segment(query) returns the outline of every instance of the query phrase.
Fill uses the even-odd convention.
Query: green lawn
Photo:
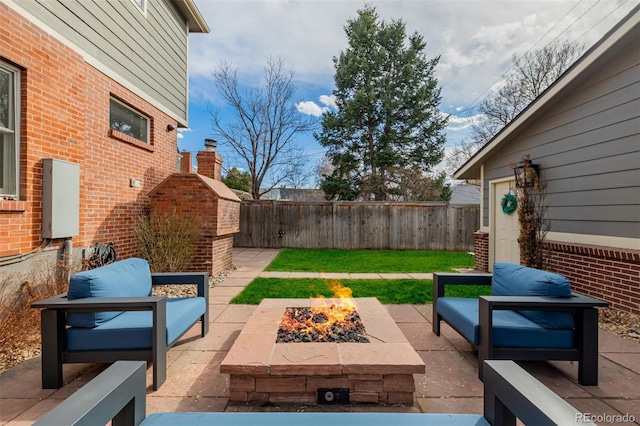
[[[417,273],[440,272],[452,272],[454,268],[466,268],[470,256],[465,252],[430,251],[361,250],[303,249],[284,248],[265,270],[270,271],[366,273]]]
[[[341,280],[342,285],[352,290],[353,297],[376,297],[382,304],[423,304],[432,302],[432,280],[403,279],[393,280],[375,279],[377,280]],[[291,279],[269,278],[256,278],[237,296],[230,301],[235,304],[259,304],[263,298],[305,298],[321,296],[329,297],[333,295],[327,285],[330,280],[316,279]],[[447,288],[446,295],[454,297],[476,297],[490,294],[490,286],[452,286]]]

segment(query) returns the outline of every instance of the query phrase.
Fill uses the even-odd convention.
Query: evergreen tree
[[[242,172],[238,169],[236,167],[232,167],[227,174],[221,181],[230,188],[239,190],[251,193],[251,187],[252,179],[251,175],[247,172]]]
[[[392,171],[404,168],[418,169],[426,173],[442,159],[445,140],[443,132],[447,120],[437,108],[441,98],[437,80],[434,74],[439,58],[427,59],[425,55],[426,41],[417,33],[407,36],[404,22],[400,20],[380,21],[374,6],[365,6],[355,19],[349,20],[345,28],[349,47],[334,58],[337,110],[323,114],[321,132],[315,135],[321,145],[328,148],[327,154],[333,165],[332,174],[323,176],[321,187],[329,199],[364,199],[387,200],[393,191]]]

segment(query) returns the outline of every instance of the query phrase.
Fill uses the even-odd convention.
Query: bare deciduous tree
[[[315,123],[313,119],[300,113],[296,110],[293,98],[296,88],[293,82],[294,71],[285,69],[285,61],[281,58],[268,57],[264,72],[262,85],[241,90],[236,69],[227,63],[222,63],[213,73],[215,84],[226,103],[230,106],[234,116],[229,120],[222,117],[219,111],[210,110],[213,120],[214,131],[221,142],[229,145],[236,155],[238,160],[244,163],[252,179],[251,189],[253,198],[257,199],[298,172],[307,158],[301,155],[295,136],[312,131]]]
[[[314,171],[307,166],[308,161],[301,161],[292,165],[290,172],[282,182],[283,187],[288,188],[298,189],[303,188],[307,185],[309,181],[314,175]],[[298,156],[302,158],[306,155],[300,148],[299,151]]]
[[[556,41],[539,50],[528,52],[519,59],[514,55],[512,61],[513,70],[506,78],[501,87],[492,95],[486,98],[479,107],[480,113],[479,118],[472,121],[472,132],[469,138],[456,146],[453,160],[447,162],[447,171],[452,173],[472,156],[479,149],[491,139],[562,75],[571,64],[580,56],[584,47],[575,43]]]
[[[485,121],[474,124],[474,130],[476,142],[486,143],[550,86],[579,56],[583,48],[575,43],[555,41],[542,49],[525,54],[522,58],[513,57],[513,71],[499,90],[492,96],[483,101],[480,107],[480,112],[484,115]]]

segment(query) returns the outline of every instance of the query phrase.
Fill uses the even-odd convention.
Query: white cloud
[[[321,106],[313,101],[303,101],[296,104],[296,108],[301,113],[318,117],[332,109],[337,109],[336,99],[334,95],[321,95],[319,98],[319,102],[326,106]]]
[[[335,109],[337,109],[336,99],[335,95],[322,95],[319,97],[319,101],[326,106]]]
[[[178,128],[177,131],[177,139],[183,139],[184,137],[183,133],[187,132],[191,132],[194,130],[190,128]]]
[[[295,105],[297,110],[301,113],[318,117],[322,116],[323,113],[328,111],[330,109],[327,107],[322,107],[318,105],[313,101],[302,101]]]
[[[457,131],[461,131],[469,129],[473,124],[475,122],[482,120],[483,116],[482,114],[478,114],[473,116],[467,117],[462,117],[451,114],[449,118],[447,126],[447,130],[452,132]]]

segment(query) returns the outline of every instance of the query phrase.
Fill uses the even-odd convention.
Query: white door
[[[501,201],[505,195],[509,193],[510,187],[515,189],[515,181],[504,182],[493,184],[494,195],[492,208],[493,226],[493,262],[510,262],[520,264],[520,259],[519,246],[517,240],[519,236],[519,224],[517,210],[510,215],[504,213],[501,206]]]

